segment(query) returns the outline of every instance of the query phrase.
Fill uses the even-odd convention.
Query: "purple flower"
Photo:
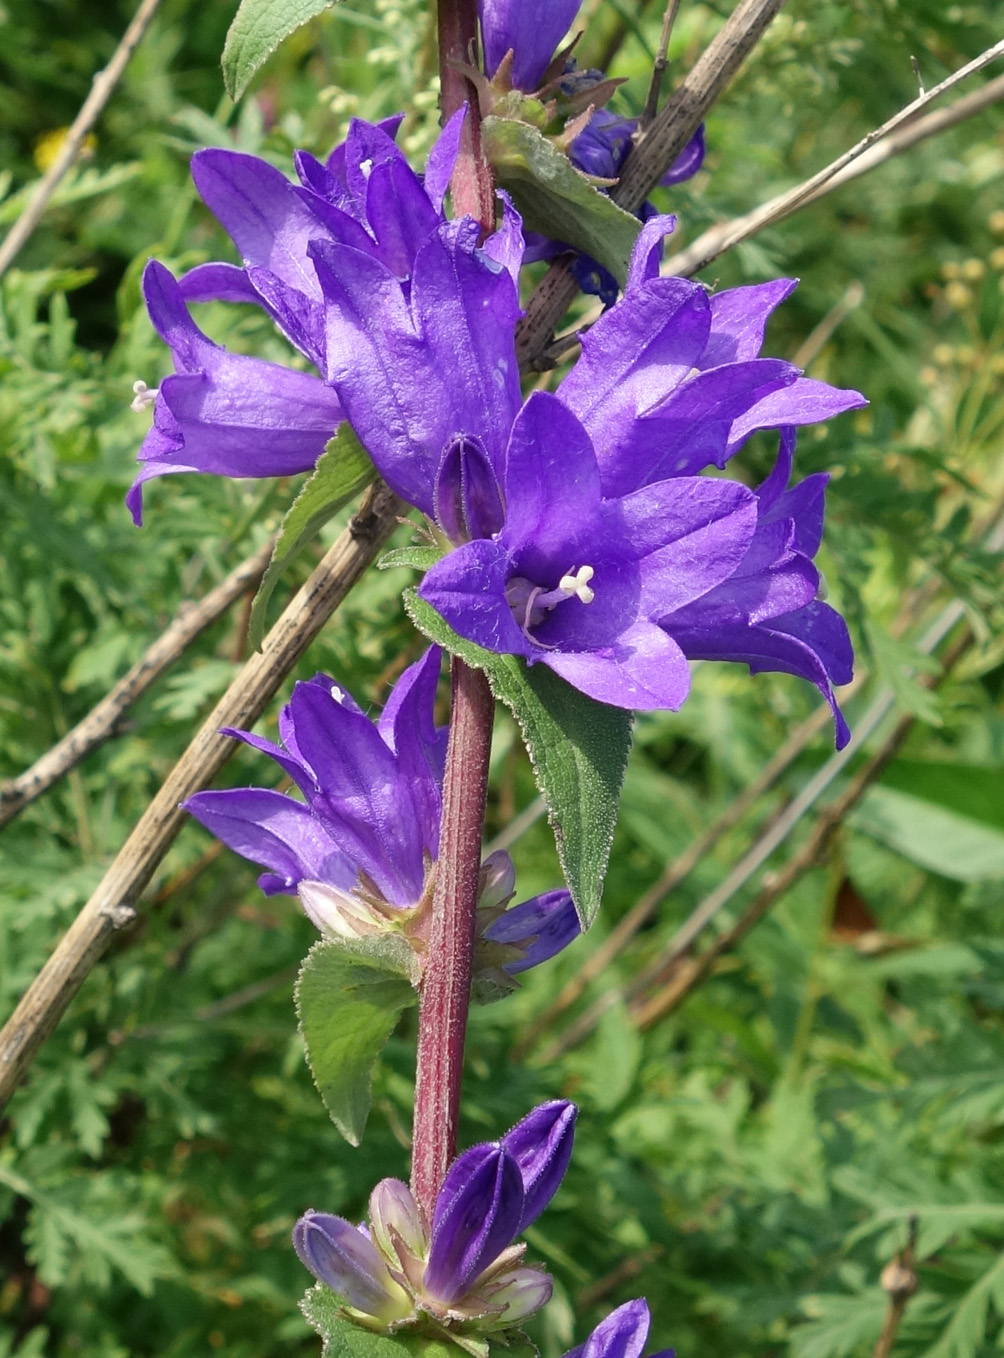
[[[297,894],[309,918],[327,936],[351,939],[400,929],[423,957],[438,848],[446,729],[435,726],[433,713],[441,656],[435,647],[399,678],[375,724],[343,689],[325,675],[296,685],[278,720],[281,744],[231,728],[225,731],[273,758],[304,795],[304,803],[265,787],[199,792],[183,805],[198,821],[235,851],[266,869],[258,881],[265,894]],[[497,853],[482,868],[477,965],[479,975],[501,970],[500,982],[550,958],[578,936],[581,927],[568,891],[553,890],[506,910],[515,892],[515,873],[509,854]]]
[[[563,1358],[640,1358],[645,1346],[650,1324],[650,1312],[645,1300],[639,1299],[622,1304],[595,1328],[585,1343],[568,1352]],[[673,1350],[663,1350],[651,1358],[672,1358]]]
[[[150,260],[143,275],[143,292],[152,322],[171,352],[177,374],[164,379],[158,391],[146,394],[143,383],[137,383],[137,408],[154,400],[154,423],[138,454],[142,467],[126,499],[137,525],[142,519],[142,484],[153,477],[187,471],[207,472],[236,477],[284,476],[311,469],[344,416],[335,392],[318,378],[252,357],[232,354],[208,339],[191,319],[179,284],[164,266]]]
[[[805,377],[789,362],[759,356],[769,315],[797,286],[793,279],[731,289],[710,297],[700,284],[658,275],[657,247],[673,219],[654,218],[643,227],[634,251],[625,295],[582,337],[582,354],[557,391],[559,399],[579,417],[597,449],[604,495],[623,495],[669,477],[692,475],[712,465],[722,468],[756,430],[814,423],[867,404],[862,394]]]
[[[371,1194],[369,1226],[356,1227],[333,1215],[308,1212],[294,1228],[294,1244],[303,1264],[338,1296],[352,1318],[373,1328],[396,1329],[409,1323],[467,1324],[480,1332],[499,1331],[520,1323],[550,1299],[552,1282],[545,1272],[522,1264],[526,1246],[511,1243],[547,1206],[560,1184],[571,1154],[577,1108],[561,1100],[538,1106],[499,1141],[472,1146],[452,1163],[437,1197],[430,1229],[405,1183],[391,1179],[380,1182]]]
[[[752,672],[781,671],[803,677],[818,688],[832,708],[838,749],[847,743],[851,734],[836,702],[832,686],[850,683],[854,658],[847,627],[838,613],[820,599],[820,576],[812,562],[822,538],[826,474],[816,474],[789,488],[796,434],[790,428],[783,431],[776,469],[757,489],[757,527],[746,556],[732,577],[692,604],[664,617],[661,622],[689,658],[745,662]]]
[[[492,78],[508,52],[513,52],[511,80],[513,88],[529,93],[538,89],[550,64],[556,48],[567,32],[580,8],[581,0],[492,0],[478,0],[486,74]]]
[[[496,536],[466,543],[436,564],[427,574],[418,592],[463,636],[488,649],[545,663],[588,695],[612,705],[636,709],[679,708],[689,689],[689,669],[683,653],[654,619],[695,600],[728,578],[742,561],[756,528],[756,499],[737,483],[696,477],[675,478],[622,497],[603,496],[598,460],[586,430],[556,396],[535,392],[516,418],[505,457],[505,524]]]
[[[374,126],[353,119],[347,139],[323,163],[302,151],[294,158],[301,183],[298,187],[267,162],[246,154],[215,148],[198,152],[192,162],[193,177],[202,197],[232,237],[244,266],[219,263],[200,265],[176,282],[163,266],[151,261],[143,277],[144,294],[154,327],[170,347],[177,372],[152,393],[137,382],[136,410],[154,401],[154,424],[140,451],[141,472],[126,498],[137,524],[141,517],[141,485],[154,476],[190,470],[240,477],[285,475],[310,470],[345,414],[336,394],[324,380],[253,358],[232,355],[206,338],[188,315],[186,303],[223,300],[262,306],[293,345],[326,377],[326,303],[308,247],[317,240],[337,252],[364,253],[404,280],[410,275],[420,245],[444,220],[442,205],[457,150],[464,113],[452,117],[432,150],[424,179],[411,170],[392,138],[401,117]]]

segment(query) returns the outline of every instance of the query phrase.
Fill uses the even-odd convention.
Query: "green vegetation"
[[[851,620],[867,685],[848,703],[852,728],[882,682],[917,719],[905,744],[826,852],[677,1011],[647,1025],[620,1000],[579,1043],[548,1056],[547,1006],[669,862],[734,801],[817,702],[797,681],[703,664],[684,711],[639,719],[601,912],[589,936],[473,1018],[462,1141],[491,1136],[545,1097],[572,1096],[583,1107],[576,1156],[559,1198],[528,1239],[557,1279],[556,1299],[533,1335],[545,1358],[556,1358],[617,1302],[647,1294],[656,1342],[687,1358],[844,1358],[872,1352],[887,1304],[878,1279],[917,1214],[920,1286],[897,1337],[903,1358],[979,1358],[1004,1343],[1004,971],[1004,679],[999,568],[984,546],[1004,482],[1004,105],[924,144],[748,242],[705,272],[726,286],[784,272],[804,281],[773,323],[767,349],[870,396],[870,408],[802,436],[800,469],[833,473],[824,563],[831,593]],[[292,1221],[309,1205],[356,1218],[375,1179],[405,1173],[412,1092],[414,1010],[406,1010],[375,1077],[373,1110],[359,1150],[338,1136],[310,1080],[292,1009],[295,968],[317,935],[292,899],[261,897],[252,870],[189,825],[141,903],[140,920],[97,966],[0,1124],[0,1358],[316,1354],[317,1342],[295,1305],[310,1281],[288,1245]],[[187,157],[199,144],[233,144],[287,166],[294,146],[326,153],[354,112],[373,118],[409,106],[402,142],[421,158],[437,122],[428,6],[417,0],[347,0],[297,32],[265,66],[237,108],[224,95],[218,59],[234,6],[166,0],[75,170],[0,288],[0,444],[5,572],[0,592],[0,777],[19,774],[80,719],[161,632],[184,600],[200,597],[274,531],[299,486],[174,476],[149,487],[145,528],[134,530],[122,502],[148,418],[128,410],[134,379],[155,383],[168,361],[139,304],[137,278],[148,255],[182,269],[230,250],[188,183]],[[657,197],[681,216],[682,242],[805,178],[914,96],[913,53],[929,86],[1000,38],[991,7],[977,0],[792,0],[708,122],[709,159],[697,179]],[[248,612],[238,603],[127,716],[116,737],[4,829],[0,841],[0,1010],[5,1019],[247,652]],[[0,226],[8,227],[132,14],[132,0],[7,0],[0,8]],[[422,646],[400,601],[412,571],[370,571],[298,667],[300,677],[325,669],[375,703]],[[633,979],[831,752],[824,730],[744,819],[719,841],[569,1013]],[[619,42],[612,72],[629,78],[613,106],[639,111],[662,14],[658,3],[597,0],[582,49],[586,65]],[[536,795],[512,718],[499,715],[488,833],[499,833]],[[921,683],[932,664],[916,651],[923,630],[953,598],[963,600],[976,641],[936,693]],[[199,314],[208,334],[239,350],[291,362],[283,340],[245,309],[212,305]],[[539,819],[514,844],[523,896],[559,881],[552,834]],[[671,72],[692,62],[730,5],[685,0],[673,38]],[[265,761],[241,750],[216,785],[267,781]],[[314,543],[278,584],[270,615],[318,557]],[[745,461],[751,480],[769,466],[766,440]],[[755,880],[729,904],[716,928],[753,900]]]

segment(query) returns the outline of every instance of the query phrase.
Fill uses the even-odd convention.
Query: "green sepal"
[[[336,0],[242,0],[227,34],[222,59],[223,78],[227,92],[235,102],[241,97],[257,71],[285,38],[320,13],[334,4]]]
[[[351,941],[323,940],[313,946],[301,966],[295,989],[295,1000],[309,1068],[334,1124],[351,1145],[359,1146],[369,1111],[373,1068],[402,1011],[416,1000],[416,957],[406,940],[393,934]]]
[[[300,1308],[308,1322],[323,1339],[322,1358],[459,1358],[458,1348],[475,1358],[488,1358],[489,1348],[487,1340],[480,1336],[454,1333],[421,1334],[411,1330],[402,1330],[392,1336],[367,1330],[347,1318],[334,1293],[319,1282],[308,1291],[301,1301]]]
[[[448,549],[432,545],[421,545],[390,550],[377,561],[378,569],[389,569],[399,567],[405,567],[425,571],[431,569],[446,553]]]
[[[626,281],[631,254],[641,225],[638,219],[618,207],[609,196],[599,191],[588,177],[574,167],[563,152],[541,132],[525,122],[491,115],[482,121],[482,145],[496,173],[499,186],[507,191],[522,215],[526,227],[563,242],[594,258],[614,275],[622,286]]]
[[[300,491],[284,518],[267,568],[253,602],[249,626],[249,639],[253,649],[259,649],[265,632],[268,603],[279,579],[292,562],[333,516],[377,477],[377,470],[348,423],[344,422],[326,446],[311,475]]]
[[[405,606],[417,628],[431,640],[486,674],[494,695],[509,708],[520,727],[539,789],[545,800],[561,866],[583,927],[588,928],[598,911],[617,815],[618,803],[632,737],[632,713],[588,698],[543,664],[528,666],[521,657],[496,654],[458,636],[439,614],[412,589],[404,593]]]

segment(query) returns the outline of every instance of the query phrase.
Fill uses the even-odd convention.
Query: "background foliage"
[[[648,1295],[657,1342],[679,1352],[831,1358],[871,1352],[886,1307],[877,1276],[919,1214],[921,1287],[899,1336],[902,1354],[971,1358],[1004,1343],[1004,947],[999,940],[1004,859],[1004,662],[995,575],[979,535],[1001,492],[1004,418],[1004,112],[994,109],[759,237],[708,271],[725,285],[783,272],[805,280],[772,326],[769,353],[811,355],[811,374],[868,392],[871,408],[801,439],[801,468],[833,472],[825,565],[832,595],[853,619],[862,666],[920,718],[908,743],[818,869],[804,878],[677,1014],[641,1032],[620,1003],[580,1045],[545,1061],[538,1020],[556,991],[670,860],[751,780],[816,698],[794,681],[702,665],[685,711],[639,721],[603,910],[593,933],[504,1002],[474,1014],[463,1140],[496,1134],[538,1100],[564,1093],[583,1106],[577,1152],[564,1189],[529,1238],[557,1278],[557,1297],[534,1336],[552,1358],[620,1300]],[[140,922],[95,971],[0,1125],[0,1355],[263,1355],[317,1352],[295,1305],[308,1280],[288,1245],[291,1222],[308,1205],[356,1216],[374,1179],[405,1172],[415,1016],[406,1013],[378,1073],[374,1112],[361,1150],[341,1142],[311,1084],[294,1026],[291,983],[314,932],[293,901],[260,897],[251,867],[214,849],[196,825],[185,830],[147,895]],[[121,504],[146,421],[127,410],[132,380],[162,374],[166,356],[139,306],[137,276],[150,253],[181,269],[229,249],[188,185],[187,156],[200,143],[236,145],[286,165],[293,146],[326,152],[353,112],[374,118],[410,106],[404,144],[420,157],[435,129],[434,49],[422,0],[349,0],[290,39],[236,110],[223,95],[218,61],[232,5],[167,0],[100,124],[90,159],[73,174],[0,290],[0,438],[5,572],[0,598],[0,775],[17,774],[84,714],[159,632],[183,599],[203,594],[272,529],[295,487],[177,476],[149,490],[147,528],[134,530]],[[709,158],[700,177],[659,202],[681,213],[684,238],[798,181],[913,97],[912,52],[929,85],[1000,37],[987,4],[936,0],[792,1],[708,124]],[[119,736],[5,830],[0,848],[0,1008],[7,1014],[245,653],[247,614],[240,609],[209,632],[130,715]],[[132,5],[84,0],[7,0],[0,8],[0,225],[8,225],[126,24]],[[408,572],[371,572],[299,668],[329,670],[364,700],[377,700],[420,646],[398,602]],[[679,890],[588,995],[628,982],[829,752],[826,734]],[[586,63],[615,48],[622,110],[640,108],[661,14],[656,3],[590,0]],[[934,698],[906,671],[921,622],[953,595],[966,600],[980,643]],[[489,834],[534,800],[532,779],[509,719],[499,718]],[[288,362],[282,343],[257,317],[214,306],[201,319],[214,338]],[[553,841],[538,819],[514,845],[524,895],[556,883]],[[691,62],[727,5],[685,2],[673,40],[673,63]],[[802,345],[856,283],[864,294],[823,344]],[[223,779],[252,783],[271,776],[251,752],[239,752]],[[769,465],[766,442],[744,460],[751,480]],[[310,568],[303,558],[279,595]]]

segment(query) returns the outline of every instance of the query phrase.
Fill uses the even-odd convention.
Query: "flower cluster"
[[[294,1245],[302,1262],[342,1303],[346,1316],[362,1326],[389,1332],[418,1323],[438,1325],[454,1334],[485,1333],[518,1325],[551,1299],[551,1279],[543,1270],[524,1264],[526,1245],[512,1243],[542,1213],[560,1185],[571,1155],[577,1109],[561,1100],[538,1106],[499,1141],[472,1146],[453,1162],[438,1194],[431,1223],[426,1220],[406,1184],[391,1178],[378,1183],[370,1198],[368,1225],[357,1227],[337,1216],[310,1211],[300,1218],[294,1230]]]
[[[391,932],[403,935],[422,959],[427,948],[429,915],[438,852],[446,729],[435,725],[433,709],[442,655],[435,647],[402,673],[375,724],[342,687],[323,674],[297,685],[279,717],[281,744],[229,727],[224,732],[273,758],[304,796],[303,803],[272,789],[244,788],[196,793],[183,804],[190,814],[232,849],[266,869],[258,881],[265,894],[297,894],[311,920],[325,936],[351,940]],[[568,890],[553,890],[506,909],[515,894],[515,871],[507,852],[491,854],[482,867],[479,962],[483,971],[513,976],[554,956],[578,936],[579,924]]]

